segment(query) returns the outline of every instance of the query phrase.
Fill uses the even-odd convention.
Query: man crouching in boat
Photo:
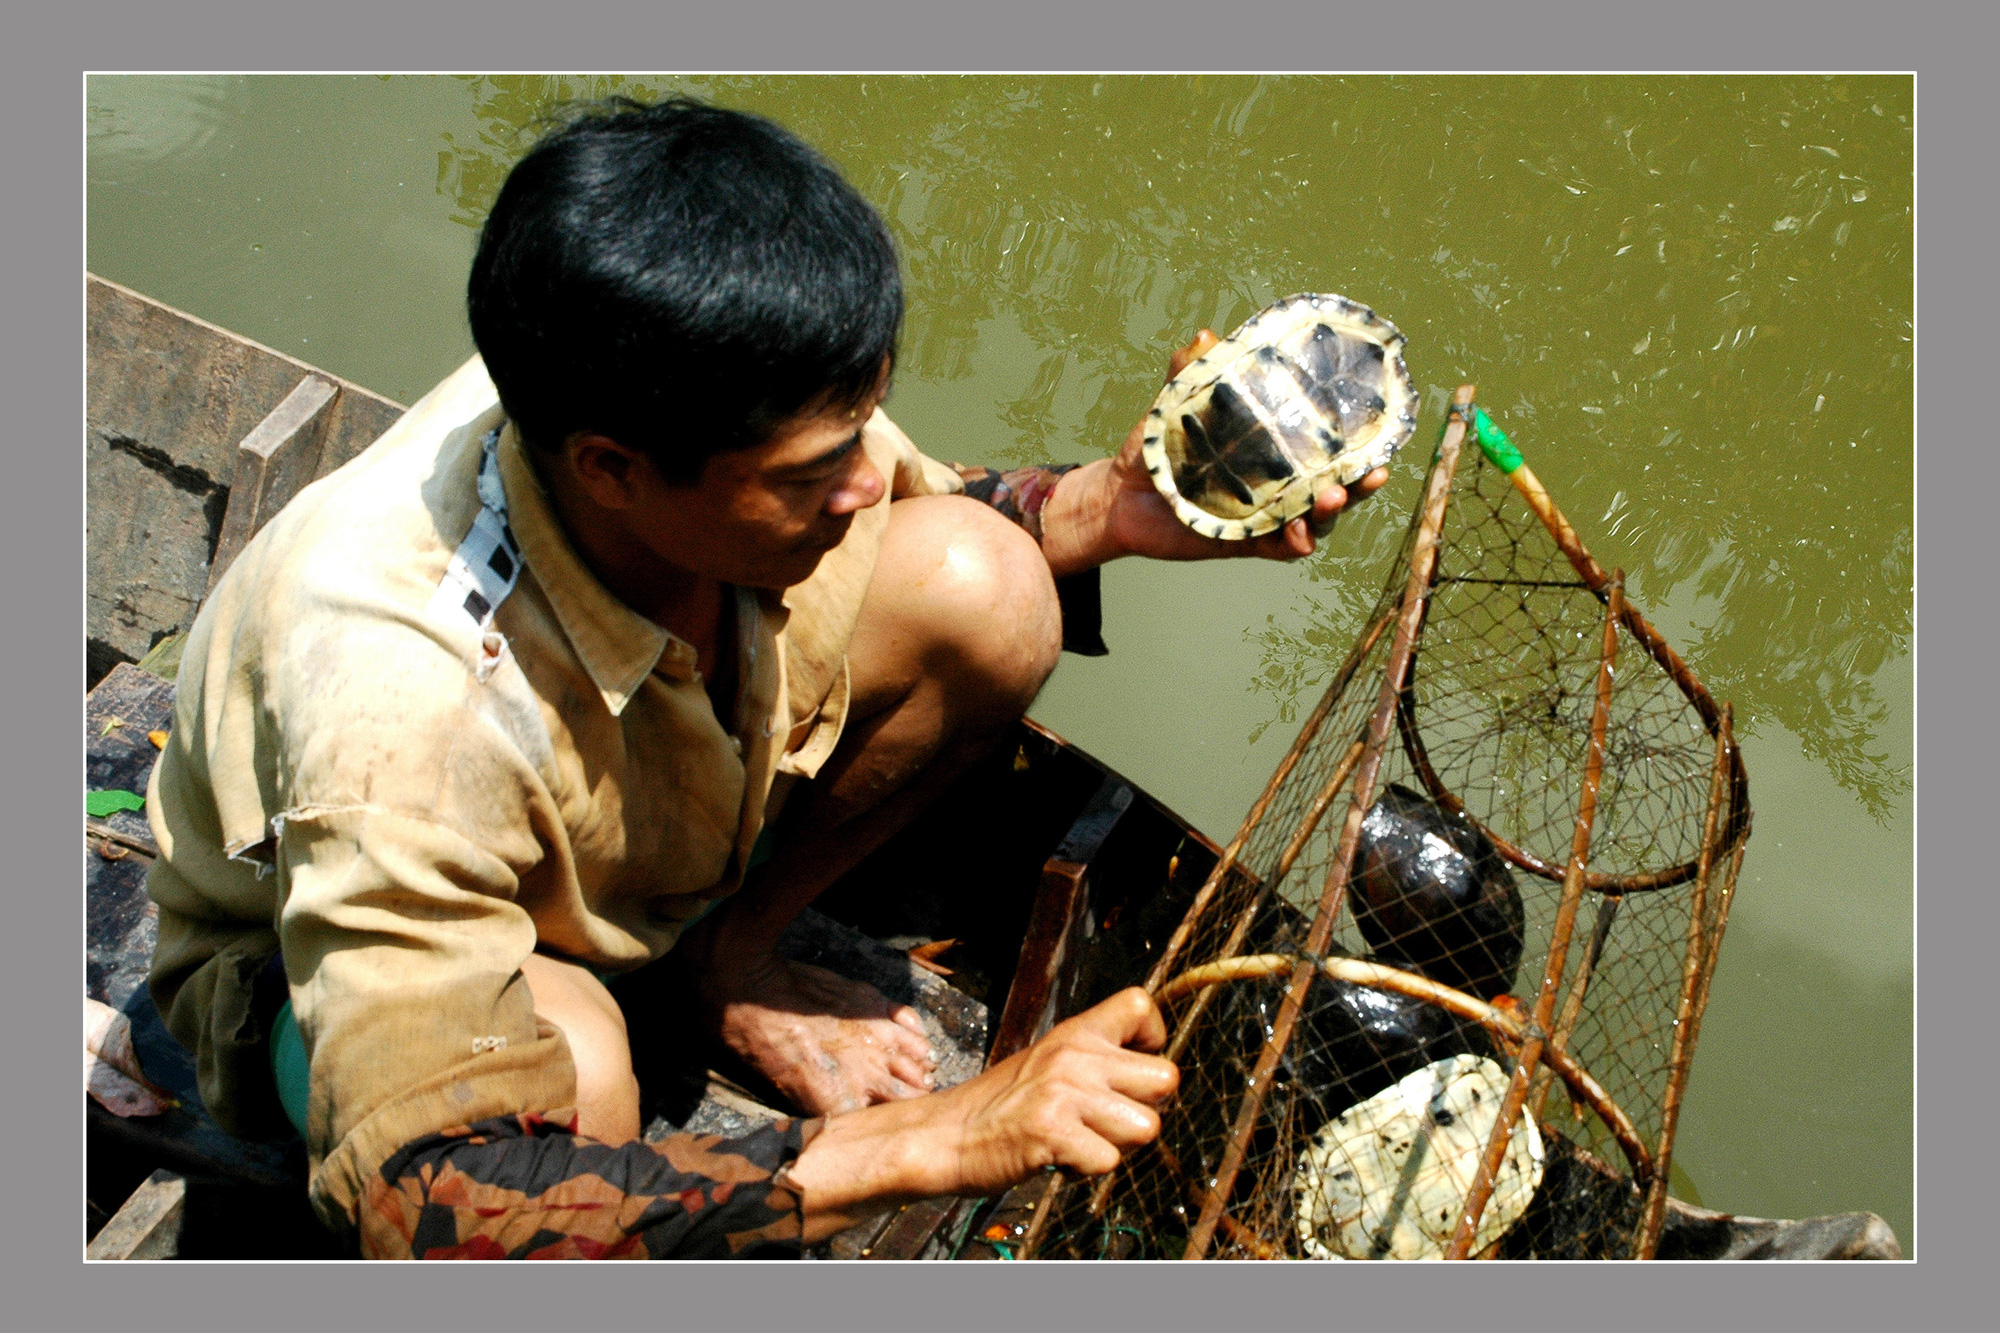
[[[186,646],[171,737],[147,805],[163,853],[150,878],[161,925],[152,988],[171,1029],[197,1056],[204,1099],[226,1126],[251,1137],[304,1134],[316,1211],[368,1256],[677,1256],[794,1251],[887,1202],[942,1193],[993,1194],[1051,1163],[1098,1173],[1159,1129],[1152,1107],[1176,1085],[1159,1014],[1141,991],[1119,995],[975,1080],[937,1094],[920,1022],[870,988],[778,957],[776,939],[798,912],[900,826],[1024,713],[1067,643],[1096,651],[1095,568],[1115,556],[1305,555],[1307,526],[1224,548],[1183,529],[1149,485],[1134,438],[1116,461],[995,474],[927,459],[882,412],[903,306],[895,253],[882,221],[821,157],[766,121],[690,103],[588,113],[547,137],[514,168],[483,231],[469,289],[477,358],[441,383],[360,458],[302,492],[239,556],[198,617]],[[684,1136],[644,1143],[625,1016],[603,982],[660,960],[687,980],[687,1004],[651,1008],[646,1022],[706,1028],[808,1115],[730,1141]],[[1322,523],[1346,500],[1337,486],[1319,499]]]

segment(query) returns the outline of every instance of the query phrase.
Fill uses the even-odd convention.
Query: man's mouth
[[[801,545],[800,552],[823,555],[839,545],[845,538],[852,524],[851,516],[842,518],[832,529],[817,536]]]

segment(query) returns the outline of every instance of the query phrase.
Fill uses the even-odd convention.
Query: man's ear
[[[563,452],[570,469],[580,486],[597,505],[608,509],[625,509],[636,503],[641,472],[650,465],[642,454],[601,434],[580,431],[565,440]]]

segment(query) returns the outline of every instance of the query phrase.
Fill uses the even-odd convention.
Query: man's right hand
[[[1149,1142],[1160,1132],[1156,1106],[1178,1088],[1177,1067],[1156,1055],[1168,1036],[1161,1013],[1146,992],[1132,987],[1054,1028],[1034,1045],[962,1085],[918,1099],[881,1104],[831,1118],[789,1170],[802,1193],[809,1242],[844,1228],[876,1206],[937,1195],[992,1196],[1052,1165],[1094,1175],[1115,1167],[1124,1150]]]

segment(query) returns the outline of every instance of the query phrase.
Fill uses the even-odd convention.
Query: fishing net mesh
[[[1399,555],[1364,630],[1207,886],[1196,897],[1154,977],[1183,1077],[1158,1139],[1108,1178],[1064,1184],[1048,1197],[1033,1254],[1051,1258],[1631,1257],[1648,1253],[1660,1223],[1674,1122],[1748,827],[1747,783],[1723,712],[1629,603],[1621,606],[1606,671],[1606,625],[1623,589],[1593,562],[1527,468],[1513,475],[1472,444],[1483,419],[1455,407]],[[1499,1157],[1475,1226],[1461,1220],[1478,1193],[1481,1156]],[[1432,880],[1456,875],[1474,894],[1443,903],[1424,897]],[[1578,872],[1567,875],[1585,815],[1589,832]]]

